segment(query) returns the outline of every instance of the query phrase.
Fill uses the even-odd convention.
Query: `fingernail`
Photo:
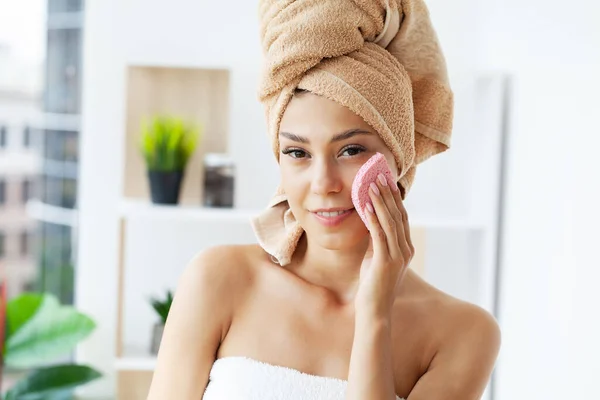
[[[387,186],[387,181],[384,175],[380,173],[378,176],[380,182],[383,186]]]
[[[379,196],[380,195],[380,191],[379,190],[374,182],[373,181],[370,185],[371,188],[374,193]]]
[[[398,192],[399,190],[399,188],[397,184],[392,184],[394,185],[391,185],[393,191]]]
[[[371,204],[369,203],[367,203],[366,206],[367,210],[371,213],[375,212],[374,211],[374,210]]]

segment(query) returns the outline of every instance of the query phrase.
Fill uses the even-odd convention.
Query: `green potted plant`
[[[150,303],[152,307],[155,311],[158,317],[158,320],[153,327],[153,329],[150,353],[156,355],[160,346],[161,341],[163,332],[172,303],[173,299],[173,295],[171,290],[168,290],[164,299],[160,299],[155,297],[150,297]]]
[[[184,176],[185,169],[197,146],[200,136],[200,129],[197,125],[185,122],[181,118],[165,115],[159,115],[142,123],[142,130],[141,151],[146,162],[152,202],[158,204],[177,204],[179,200],[180,189]]]
[[[77,343],[86,338],[95,328],[95,324],[91,318],[77,311],[72,306],[62,306],[54,295],[26,293],[15,298],[6,304],[6,330],[2,355],[4,367],[13,371],[26,371],[25,376],[6,391],[3,396],[3,400],[64,400],[71,399],[75,388],[99,378],[101,374],[91,367],[57,360],[70,355]]]

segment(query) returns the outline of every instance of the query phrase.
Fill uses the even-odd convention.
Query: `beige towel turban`
[[[413,182],[416,165],[449,147],[453,115],[453,96],[448,81],[445,60],[423,0],[261,0],[259,8],[260,28],[265,64],[258,96],[265,106],[267,125],[275,156],[279,161],[279,124],[295,89],[304,89],[344,105],[365,120],[379,134],[394,156],[399,169],[399,185],[405,198]],[[282,190],[279,188],[265,211],[252,221],[260,245],[282,265],[289,263],[303,230],[295,220]]]

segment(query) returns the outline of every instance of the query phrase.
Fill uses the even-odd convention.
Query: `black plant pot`
[[[164,328],[164,324],[159,322],[158,322],[153,326],[150,351],[152,355],[157,355],[159,350],[163,335]]]
[[[150,184],[151,196],[152,202],[156,204],[177,204],[179,200],[180,189],[184,174],[183,171],[148,171],[148,175]]]

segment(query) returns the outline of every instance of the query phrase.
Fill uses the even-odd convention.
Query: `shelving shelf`
[[[209,208],[200,206],[184,205],[159,205],[140,199],[126,199],[121,202],[119,209],[119,214],[122,218],[129,219],[134,219],[145,218],[151,220],[155,220],[172,221],[173,223],[195,221],[217,220],[228,221],[249,221],[263,210],[215,208]],[[415,228],[434,229],[447,229],[477,231],[481,231],[485,229],[485,225],[468,219],[452,218],[423,218],[418,216],[410,217],[410,225]]]
[[[145,200],[136,200],[129,199],[121,201],[119,212],[120,216],[127,219],[134,218],[142,218],[172,221],[176,223],[180,221],[207,220],[248,220],[261,211],[259,210],[244,210],[228,208],[209,208],[200,206],[184,205],[158,205]]]
[[[153,371],[156,365],[156,356],[152,355],[145,350],[128,348],[124,350],[123,356],[117,358],[115,362],[115,369],[118,371]]]

